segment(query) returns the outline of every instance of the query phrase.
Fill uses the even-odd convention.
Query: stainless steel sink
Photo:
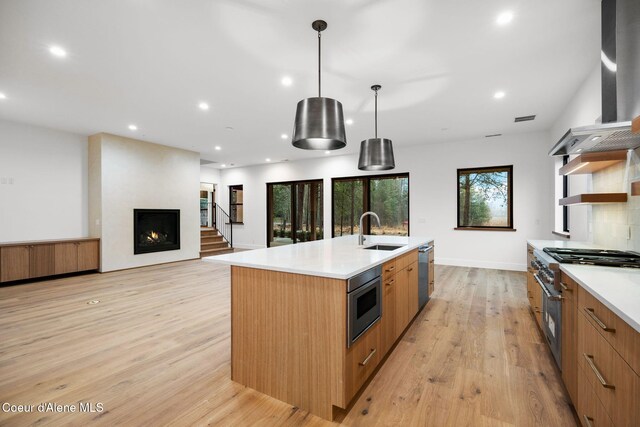
[[[392,251],[396,249],[400,248],[407,245],[403,245],[383,244],[378,244],[372,246],[366,247],[363,249],[371,250],[375,250]]]

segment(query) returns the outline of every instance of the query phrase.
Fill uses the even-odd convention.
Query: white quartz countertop
[[[563,248],[595,249],[599,249],[603,247],[587,242],[574,241],[566,240],[528,240],[527,243],[533,246],[535,249],[542,250],[546,247]]]
[[[640,269],[594,266],[570,264],[561,264],[561,269],[603,304],[640,333]]]
[[[415,249],[434,239],[425,237],[379,236],[366,236],[365,246],[358,246],[358,235],[352,235],[270,248],[246,251],[202,258],[206,261],[230,265],[324,277],[340,279],[347,279],[368,269]],[[376,244],[397,244],[405,246],[391,251],[377,250],[367,250],[363,248]]]
[[[640,269],[568,264],[559,264],[560,270],[564,272],[577,282],[598,300],[637,331],[640,332]],[[546,247],[596,249],[600,249],[604,247],[585,242],[581,242],[546,240],[531,240],[527,241],[536,249],[541,250]]]

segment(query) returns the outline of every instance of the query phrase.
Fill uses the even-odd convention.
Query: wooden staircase
[[[233,252],[233,248],[229,246],[229,244],[217,230],[213,228],[207,228],[201,227],[201,243],[200,258],[232,252]]]

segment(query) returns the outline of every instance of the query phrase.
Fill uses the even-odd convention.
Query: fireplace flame
[[[151,231],[151,232],[147,238],[148,241],[157,241],[159,237],[158,233],[154,231]]]

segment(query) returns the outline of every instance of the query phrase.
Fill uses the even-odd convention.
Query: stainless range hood
[[[554,156],[593,152],[640,148],[640,133],[632,133],[632,120],[640,114],[640,0],[602,0],[602,42],[601,59],[602,81],[602,123],[569,129],[565,135],[556,143],[548,154]]]

